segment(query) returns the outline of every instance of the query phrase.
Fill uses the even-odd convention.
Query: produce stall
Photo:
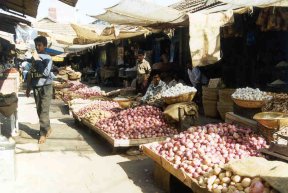
[[[121,109],[120,105],[117,102],[101,100],[73,99],[75,100],[70,101],[70,107],[74,117],[76,119],[89,128],[97,133],[109,142],[114,147],[120,147],[139,146],[139,145],[156,141],[163,141],[168,137],[177,133],[177,130],[166,124],[163,118],[163,113],[158,108],[150,106],[141,106],[133,108]]]
[[[275,188],[275,184],[268,182],[255,173],[260,170],[264,171],[262,167],[255,171],[250,169],[248,163],[243,164],[251,170],[244,173],[242,166],[240,171],[235,169],[237,165],[233,162],[245,160],[250,157],[260,156],[259,149],[267,146],[265,140],[252,132],[252,130],[225,123],[218,124],[210,124],[203,126],[193,127],[188,130],[177,135],[162,142],[158,142],[147,144],[141,146],[145,155],[149,157],[158,165],[162,167],[168,172],[180,180],[194,192],[198,193],[207,192],[232,192],[236,191],[249,193],[249,189],[260,188],[268,192],[277,192]],[[263,164],[263,162],[257,162],[253,164]],[[247,162],[251,164],[252,161]]]

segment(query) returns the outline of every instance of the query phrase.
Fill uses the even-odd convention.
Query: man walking
[[[46,139],[50,135],[51,131],[49,113],[52,96],[52,81],[55,75],[51,72],[52,64],[52,59],[49,55],[45,53],[45,49],[47,46],[47,41],[46,37],[40,36],[34,39],[35,44],[37,52],[32,53],[33,58],[32,59],[32,64],[28,75],[26,95],[29,98],[31,89],[33,89],[33,92],[40,124],[40,135],[38,143],[40,144],[45,143]]]

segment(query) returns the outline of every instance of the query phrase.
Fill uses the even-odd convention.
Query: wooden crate
[[[144,154],[146,155],[162,167],[167,171],[178,179],[182,182],[194,192],[192,193],[210,193],[210,191],[206,188],[200,187],[195,180],[194,180],[184,172],[178,169],[174,168],[172,164],[167,160],[154,152],[148,147],[154,143],[149,143],[151,144],[146,144],[141,146],[142,149]]]
[[[110,143],[113,147],[127,147],[138,146],[143,144],[155,142],[160,141],[164,141],[167,137],[146,138],[142,139],[114,139],[111,137],[106,133],[100,129],[93,125],[91,123],[84,119],[82,119],[81,122],[86,126],[97,133]]]

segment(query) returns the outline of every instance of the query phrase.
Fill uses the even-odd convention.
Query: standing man
[[[40,126],[40,135],[38,143],[40,144],[45,143],[46,139],[51,133],[49,113],[52,96],[52,81],[55,75],[51,72],[52,66],[52,59],[49,55],[45,53],[45,49],[47,46],[47,41],[46,37],[40,36],[34,39],[35,44],[37,52],[34,51],[32,54],[32,64],[28,75],[26,95],[29,98],[31,89],[33,89],[33,92],[37,109],[37,113],[39,118]]]
[[[139,50],[138,53],[138,57],[136,66],[137,68],[137,85],[136,90],[142,92],[142,94],[144,94],[147,86],[148,86],[148,79],[150,75],[151,69],[149,62],[144,59],[145,57],[145,52],[143,50]]]
[[[195,102],[199,104],[203,103],[202,102],[202,85],[206,85],[208,82],[208,81],[207,77],[203,74],[201,72],[199,68],[200,67],[192,67],[192,65],[189,61],[187,64],[187,71],[189,78],[190,81],[193,86],[193,87],[197,89],[197,92],[195,98]]]

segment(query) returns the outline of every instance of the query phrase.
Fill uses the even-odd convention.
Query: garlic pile
[[[179,83],[174,86],[164,91],[162,94],[163,97],[173,97],[188,93],[193,92],[197,92],[197,91],[194,87],[186,86],[181,83]]]
[[[244,100],[255,100],[259,101],[268,100],[272,99],[272,96],[269,95],[265,92],[261,91],[257,88],[255,89],[247,87],[245,88],[240,88],[236,89],[236,91],[232,94],[232,98]]]

